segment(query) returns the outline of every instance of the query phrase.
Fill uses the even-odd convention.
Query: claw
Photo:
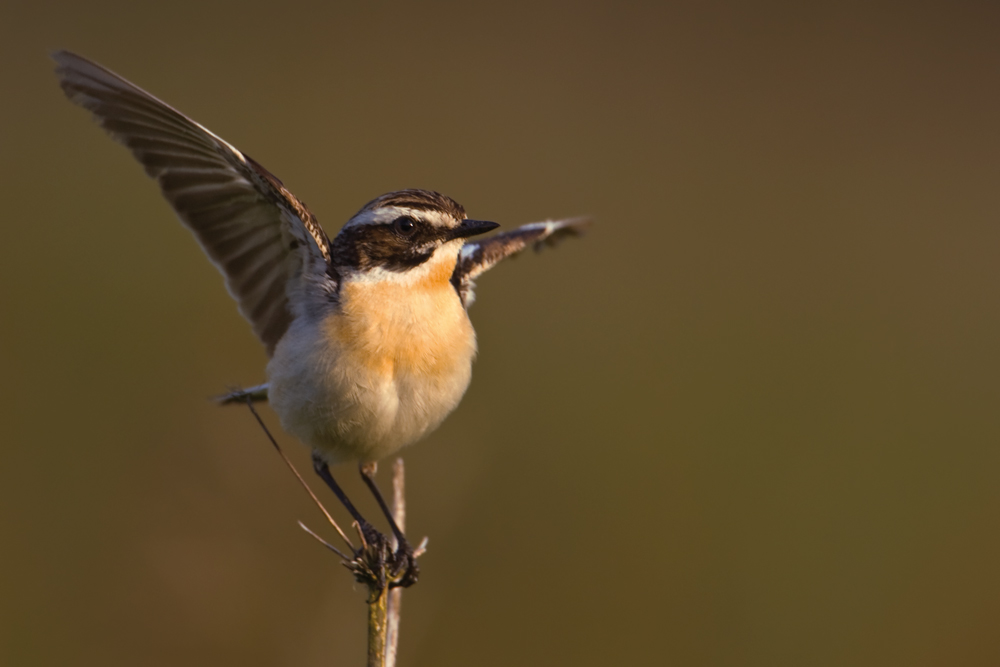
[[[417,556],[412,548],[407,542],[403,542],[396,550],[392,558],[392,571],[390,579],[390,588],[403,587],[409,587],[418,581],[419,575],[419,567],[417,561]]]

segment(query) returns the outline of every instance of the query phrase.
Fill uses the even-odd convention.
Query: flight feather
[[[69,51],[59,51],[53,55],[62,88],[70,100],[92,112],[101,126],[116,140],[128,147],[162,191],[182,222],[191,230],[209,257],[224,275],[227,288],[270,355],[295,315],[289,305],[289,293],[299,288],[303,274],[319,275],[329,282],[336,277],[329,269],[330,241],[308,208],[285,188],[275,176],[227,142],[178,111],[109,70]]]
[[[544,247],[553,247],[566,238],[581,235],[589,224],[589,218],[580,218],[532,223],[478,241],[468,242],[463,246],[455,269],[451,279],[465,307],[471,306],[475,299],[474,291],[476,278],[505,258],[515,255],[531,245],[538,252]]]

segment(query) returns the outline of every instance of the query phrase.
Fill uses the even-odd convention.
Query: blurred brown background
[[[599,223],[585,240],[504,265],[483,278],[472,314],[482,350],[470,391],[458,411],[429,439],[407,452],[411,535],[432,537],[420,584],[405,595],[401,665],[1000,665],[1000,352],[1000,14],[993,3],[680,5],[567,3],[329,6],[288,3],[8,2],[0,4],[0,179],[4,203],[0,257],[0,527],[0,665],[359,665],[364,659],[364,592],[294,521],[324,525],[243,409],[218,409],[206,399],[230,385],[261,382],[265,357],[210,265],[137,164],[59,92],[47,53],[65,47],[97,60],[173,104],[262,162],[310,205],[331,233],[370,197],[402,187],[434,188],[459,199],[473,215],[510,226],[553,216],[593,214]],[[353,467],[337,470],[351,493],[363,498]],[[286,448],[305,466],[306,451],[285,437]]]

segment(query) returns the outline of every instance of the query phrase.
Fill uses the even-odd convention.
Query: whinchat
[[[430,433],[455,409],[470,383],[472,361],[477,353],[476,336],[466,311],[474,300],[474,280],[501,260],[533,245],[537,248],[580,233],[585,221],[578,219],[534,223],[475,242],[468,239],[497,228],[497,223],[468,219],[462,206],[450,198],[429,190],[409,189],[382,195],[363,206],[331,241],[310,210],[261,165],[201,125],[102,66],[65,50],[54,55],[62,88],[70,100],[92,112],[102,128],[130,149],[223,276],[226,286],[268,352],[267,384],[227,395],[226,402],[268,400],[285,430],[312,448],[316,470],[343,500],[327,464],[350,461],[368,464],[388,456]],[[409,557],[401,586],[416,580],[416,566]],[[372,466],[362,465],[363,476],[386,509],[371,478]],[[360,524],[371,527],[346,503]],[[402,546],[406,541],[392,523]]]

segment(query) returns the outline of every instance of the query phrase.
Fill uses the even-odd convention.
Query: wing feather
[[[468,242],[464,245],[451,280],[466,308],[470,307],[475,299],[474,291],[476,278],[505,258],[518,254],[532,244],[537,252],[546,246],[553,247],[566,238],[573,236],[580,236],[590,224],[590,218],[575,218],[526,224],[508,232],[504,232],[478,241]]]
[[[196,122],[102,66],[70,52],[60,51],[53,55],[62,89],[70,100],[92,112],[101,126],[116,140],[128,147],[150,176],[158,182],[166,199],[224,276],[228,291],[237,301],[239,309],[270,354],[295,315],[288,298],[297,289],[303,272],[321,275],[329,282],[329,240],[308,208],[285,188],[280,181],[256,162]]]

